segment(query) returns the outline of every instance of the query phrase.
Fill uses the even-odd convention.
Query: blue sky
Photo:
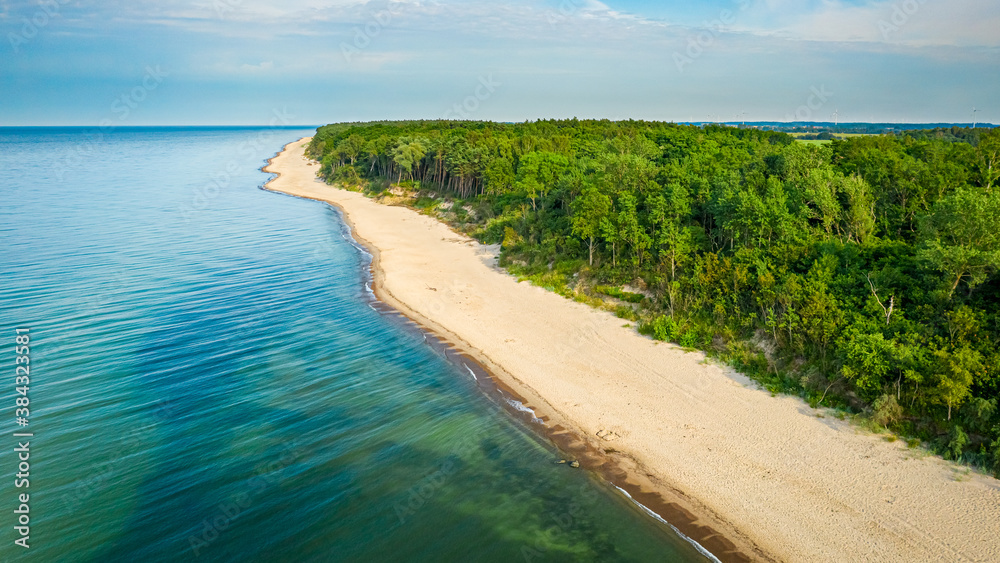
[[[265,124],[281,115],[281,123],[312,124],[350,120],[458,117],[512,121],[554,117],[675,120],[831,120],[835,111],[840,121],[961,122],[976,120],[1000,124],[1000,3],[977,0],[712,0],[700,2],[617,0],[467,0],[0,0],[0,125]]]

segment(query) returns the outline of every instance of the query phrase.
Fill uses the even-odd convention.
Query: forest
[[[486,244],[502,244],[501,265],[513,274],[578,301],[609,308],[653,338],[704,351],[744,372],[773,393],[797,394],[814,407],[828,407],[841,418],[849,416],[885,435],[1000,476],[1000,202],[1000,129],[946,130],[854,137],[821,145],[800,143],[786,133],[716,125],[700,126],[641,121],[573,120],[508,123],[437,121],[345,123],[320,127],[308,148],[325,180],[437,216]]]

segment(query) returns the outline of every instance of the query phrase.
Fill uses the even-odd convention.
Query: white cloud
[[[840,0],[825,0],[819,3],[802,3],[789,0],[766,0],[755,5],[745,29],[756,33],[809,41],[836,42],[868,42],[917,47],[933,46],[1000,47],[1000,3],[977,0],[876,0],[859,5]]]
[[[663,24],[635,15],[617,11],[597,0],[566,0],[556,5],[540,0],[515,0],[510,3],[489,0],[292,0],[198,0],[193,3],[187,0],[143,0],[126,3],[112,10],[97,0],[81,0],[85,10],[97,16],[106,12],[108,17],[124,24],[153,24],[199,33],[228,36],[271,38],[281,35],[335,35],[355,26],[373,25],[390,17],[387,26],[421,32],[449,31],[456,34],[495,38],[528,37],[535,39],[568,39],[612,37],[637,27],[662,28]]]
[[[265,72],[273,70],[274,66],[273,61],[265,61],[256,65],[246,64],[242,64],[239,69],[244,72],[250,72],[254,73]]]
[[[105,0],[76,0],[65,9],[72,9],[80,27],[92,27],[93,21],[114,21],[126,24],[153,24],[199,33],[268,39],[281,35],[336,35],[353,26],[370,24],[377,14],[388,11],[392,16],[391,26],[416,31],[444,30],[452,33],[504,39],[524,37],[539,40],[561,41],[618,39],[627,34],[655,31],[661,37],[684,30],[640,15],[620,11],[599,0],[514,0],[507,2],[488,0],[143,0],[112,2]],[[914,47],[943,45],[963,47],[1000,47],[1000,1],[984,0],[754,0],[744,9],[734,0],[732,9],[737,21],[725,27],[730,32],[821,42],[862,42]],[[10,19],[31,8],[33,4],[0,0],[0,19]]]

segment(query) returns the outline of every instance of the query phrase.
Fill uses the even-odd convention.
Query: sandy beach
[[[494,266],[500,248],[481,245],[436,220],[406,208],[382,205],[357,193],[328,186],[314,176],[319,167],[304,157],[306,138],[289,144],[264,170],[280,175],[265,186],[270,190],[331,203],[343,211],[357,239],[374,253],[375,290],[378,297],[478,360],[544,418],[554,438],[569,452],[578,452],[583,466],[607,476],[723,560],[830,561],[1000,561],[1000,482],[862,430],[791,397],[775,397],[733,371],[706,361],[704,356],[646,338],[621,319],[517,280]]]

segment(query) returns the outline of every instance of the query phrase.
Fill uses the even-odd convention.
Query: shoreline
[[[281,171],[272,168],[273,163],[294,144],[305,142],[301,139],[287,145],[260,169],[277,176],[260,186],[263,190],[328,204],[338,210],[353,240],[370,255],[371,290],[377,303],[408,320],[445,349],[453,350],[465,361],[477,367],[480,374],[474,376],[481,391],[498,395],[505,410],[555,445],[557,449],[580,462],[580,468],[597,474],[640,510],[670,527],[682,538],[708,557],[722,563],[777,560],[750,542],[738,546],[717,528],[728,528],[727,524],[714,518],[698,517],[696,512],[700,507],[693,506],[679,490],[657,488],[655,484],[641,476],[645,474],[633,459],[625,459],[614,450],[608,453],[583,438],[572,422],[559,415],[548,403],[498,364],[454,333],[409,307],[385,288],[380,252],[377,246],[362,237],[346,209],[336,201],[287,192],[270,186],[281,177]],[[525,410],[520,409],[505,400],[516,400]],[[727,533],[740,535],[731,528]]]
[[[959,481],[942,460],[912,458],[905,448],[857,432],[846,423],[826,420],[795,397],[773,397],[731,370],[705,364],[700,354],[691,354],[622,329],[620,319],[522,283],[496,269],[494,251],[448,229],[444,224],[407,208],[387,206],[320,182],[301,152],[308,137],[288,144],[261,169],[277,175],[262,188],[337,206],[356,241],[371,253],[372,290],[379,300],[481,365],[494,381],[546,423],[540,430],[561,450],[578,458],[582,468],[591,470],[722,561],[875,559],[894,561],[921,560],[983,560],[1000,558],[995,539],[1000,531],[1000,484],[978,474]],[[886,468],[906,470],[899,476]]]
[[[343,209],[337,205],[321,200],[315,200],[332,206],[337,211],[345,225],[352,244],[371,258],[367,270],[369,277],[365,282],[376,310],[383,315],[390,315],[406,322],[405,330],[413,330],[424,336],[425,343],[456,367],[464,367],[474,379],[479,390],[512,417],[524,424],[527,431],[547,440],[562,453],[571,453],[604,460],[601,465],[608,463],[611,459],[602,452],[587,450],[572,452],[573,440],[579,440],[570,431],[550,425],[548,417],[544,415],[539,416],[532,407],[526,405],[524,398],[487,368],[481,362],[416,320],[382,300],[374,287],[374,275],[377,262],[374,248],[359,242]],[[599,475],[606,485],[610,485],[642,512],[672,529],[674,533],[712,561],[723,563],[716,555],[664,518],[661,514],[673,514],[690,533],[701,534],[701,539],[711,541],[714,532],[707,535],[704,527],[690,526],[695,520],[673,504],[655,511],[635,498],[633,494],[651,496],[625,481],[627,475],[622,471],[612,473],[609,466],[592,467],[581,462],[580,467]],[[744,560],[733,549],[725,561]],[[662,497],[653,497],[645,502],[662,504]],[[720,543],[717,538],[713,543]]]
[[[609,455],[584,443],[575,432],[558,425],[553,426],[548,416],[539,414],[517,391],[472,355],[476,350],[464,350],[413,317],[419,315],[400,303],[396,306],[390,305],[378,291],[382,286],[375,283],[375,272],[378,267],[377,248],[357,237],[354,227],[341,207],[324,200],[314,200],[332,205],[339,213],[354,243],[371,257],[368,270],[372,284],[368,288],[379,313],[393,315],[409,322],[410,328],[424,335],[426,343],[434,349],[440,348],[446,360],[456,366],[464,367],[474,379],[478,388],[511,416],[523,423],[528,431],[548,440],[569,459],[579,458],[580,468],[591,471],[620,493],[634,506],[647,515],[667,526],[710,560],[720,563],[752,560],[739,552],[734,545],[710,528],[697,525],[697,518],[675,502],[666,502],[661,495],[644,491],[639,487],[628,482],[628,475]],[[717,549],[722,559],[698,541],[708,543]],[[646,503],[658,508],[654,510],[635,497],[644,498]],[[670,515],[675,521],[668,521],[663,515]]]

